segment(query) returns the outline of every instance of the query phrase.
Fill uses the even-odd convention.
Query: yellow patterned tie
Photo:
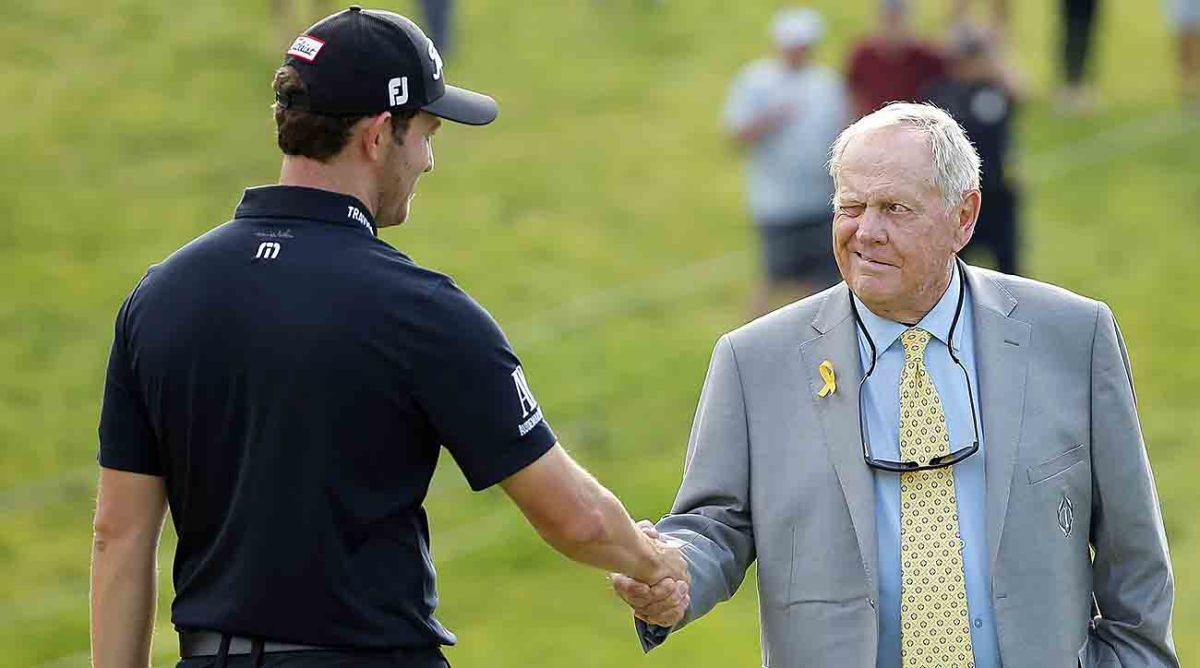
[[[947,467],[901,474],[901,635],[903,668],[974,668],[953,471]],[[923,463],[950,451],[945,415],[935,387],[925,367],[923,356],[931,334],[919,328],[910,328],[900,336],[906,357],[900,383],[900,453],[903,460]]]

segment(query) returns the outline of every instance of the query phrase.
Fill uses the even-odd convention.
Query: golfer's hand
[[[687,582],[666,578],[651,586],[619,574],[612,574],[611,578],[614,591],[632,608],[636,617],[648,623],[670,627],[682,620],[690,602]]]
[[[648,623],[664,626],[672,626],[682,619],[690,602],[689,591],[690,578],[678,542],[662,538],[649,521],[638,522],[639,528],[650,538],[656,541],[664,567],[664,577],[653,583],[643,583],[624,575],[613,573],[610,577],[614,591],[632,608],[636,617]]]

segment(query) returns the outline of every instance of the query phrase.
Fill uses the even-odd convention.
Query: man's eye
[[[887,210],[891,213],[904,213],[910,211],[910,209],[902,204],[896,203],[892,203],[888,205]]]
[[[838,209],[840,214],[851,216],[857,216],[863,211],[864,207],[860,204],[847,204],[845,205],[841,205]]]

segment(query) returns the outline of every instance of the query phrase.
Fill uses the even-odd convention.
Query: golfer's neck
[[[368,170],[359,168],[336,156],[327,163],[301,156],[285,156],[282,162],[278,181],[279,185],[305,187],[349,195],[358,199],[368,208],[372,216],[377,214],[378,206],[377,189],[373,188],[374,179]]]

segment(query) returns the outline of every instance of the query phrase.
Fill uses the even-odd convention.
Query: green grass
[[[670,0],[657,9],[640,0],[554,2],[480,0],[460,3],[459,50],[446,66],[450,80],[494,92],[503,106],[499,123],[483,130],[448,126],[438,135],[436,172],[423,179],[412,222],[383,236],[419,261],[452,274],[504,323],[524,361],[529,379],[563,442],[642,518],[666,511],[678,483],[684,443],[713,341],[741,322],[754,273],[753,239],[742,212],[739,160],[720,137],[719,107],[736,67],[763,51],[765,27],[776,4]],[[0,458],[0,666],[87,665],[87,568],[98,401],[115,308],[147,266],[229,216],[243,186],[273,182],[278,161],[271,137],[269,78],[280,52],[262,2],[152,3],[112,0],[102,7],[74,0],[0,5],[0,116]],[[1195,448],[1200,390],[1200,274],[1195,257],[1200,221],[1200,124],[1163,114],[1175,105],[1170,44],[1156,4],[1106,3],[1097,66],[1102,108],[1088,119],[1054,117],[1046,99],[1054,81],[1053,3],[1016,2],[1013,35],[1034,94],[1020,122],[1020,167],[1028,179],[1025,236],[1030,275],[1109,301],[1121,321],[1135,369],[1144,430],[1158,479],[1178,585],[1174,635],[1184,659],[1200,655],[1200,538],[1186,514],[1200,502]],[[602,575],[568,563],[543,546],[500,492],[471,494],[452,463],[439,469],[428,504],[442,595],[441,617],[461,638],[449,655],[456,666],[755,666],[758,640],[753,577],[733,601],[643,659],[624,610],[608,592]],[[836,65],[853,36],[869,27],[868,3],[822,2],[832,33],[820,57]],[[168,623],[170,536],[165,540],[156,665],[171,665],[175,642]],[[922,23],[935,25],[940,3],[922,3]]]

